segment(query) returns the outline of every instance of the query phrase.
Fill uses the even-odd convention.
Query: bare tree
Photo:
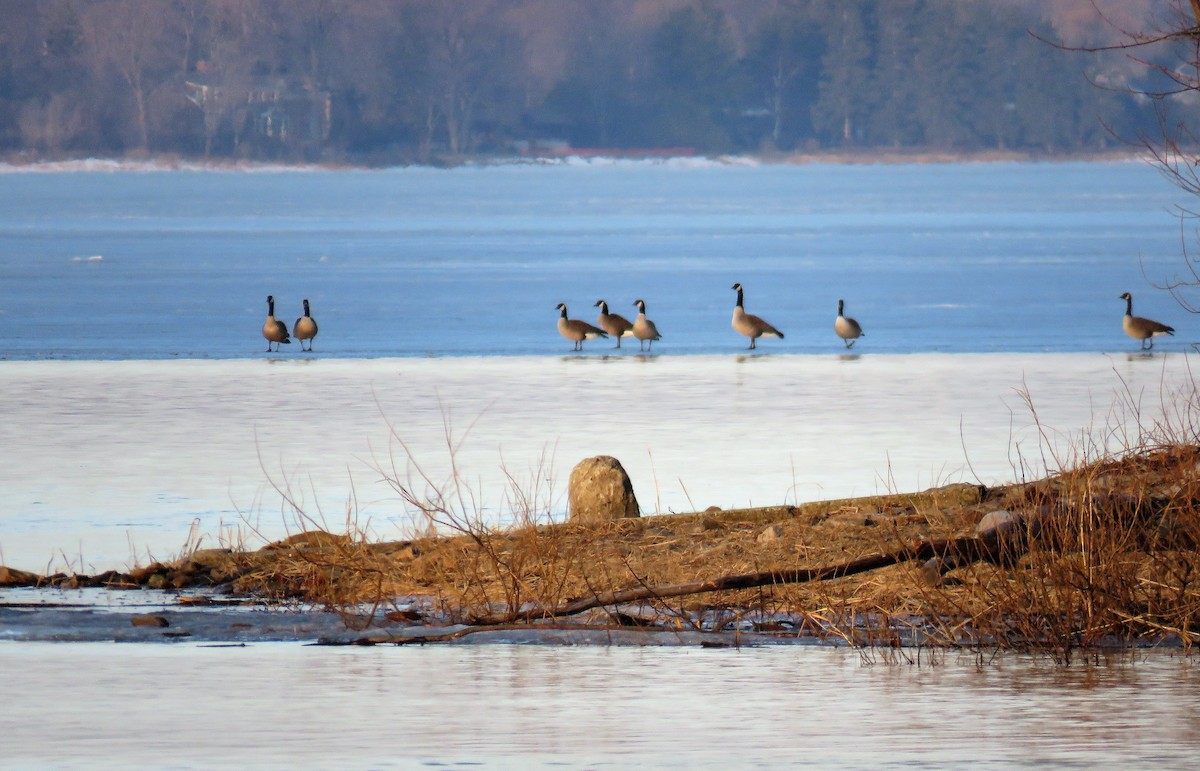
[[[212,0],[208,13],[210,29],[205,49],[198,59],[196,76],[187,82],[188,98],[201,110],[204,125],[205,157],[212,155],[217,138],[225,128],[231,133],[234,153],[238,150],[245,124],[254,71],[261,59],[271,55],[259,42],[268,35],[264,31],[268,24],[272,8],[251,0]]]
[[[1195,127],[1200,119],[1200,0],[1171,0],[1163,17],[1148,23],[1146,30],[1132,29],[1108,16],[1095,0],[1091,0],[1093,11],[1106,25],[1116,42],[1097,46],[1067,46],[1058,42],[1058,47],[1095,54],[1119,54],[1141,74],[1141,79],[1119,77],[1096,83],[1101,87],[1121,90],[1131,94],[1154,111],[1156,131],[1152,134],[1145,131],[1129,141],[1142,148],[1165,177],[1189,195],[1200,197],[1200,131]],[[1188,276],[1167,281],[1162,287],[1170,291],[1180,305],[1192,313],[1200,313],[1200,306],[1187,298],[1184,290],[1200,287],[1200,262],[1189,253],[1184,237],[1184,259]],[[1200,210],[1181,205],[1178,212],[1185,233],[1188,222],[1200,219]]]
[[[518,70],[517,60],[519,51],[516,37],[500,26],[493,0],[443,0],[437,3],[416,4],[410,18],[414,32],[419,35],[424,59],[423,81],[418,87],[423,95],[427,124],[430,134],[439,122],[445,131],[447,147],[452,156],[473,151],[477,143],[476,124],[482,109],[499,105],[517,84],[503,79],[511,76]]]
[[[104,0],[88,4],[80,16],[87,53],[99,69],[109,66],[115,69],[128,87],[134,103],[134,114],[138,147],[146,151],[150,146],[147,94],[170,69],[171,46],[168,40],[169,15],[175,7],[150,0]]]

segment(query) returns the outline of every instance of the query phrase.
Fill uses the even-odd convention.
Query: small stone
[[[187,561],[191,563],[190,567],[196,571],[211,571],[221,566],[228,560],[231,550],[223,548],[213,548],[211,549],[204,549],[195,551],[187,557]]]
[[[145,567],[135,568],[129,572],[130,577],[137,583],[147,583],[152,576],[165,570],[165,568],[160,562],[155,562]]]
[[[985,514],[977,524],[975,528],[975,535],[981,537],[996,535],[1005,535],[1024,522],[1024,517],[1019,513],[1007,510],[995,510]]]
[[[756,538],[758,544],[763,545],[778,541],[784,535],[784,529],[782,525],[777,524],[773,524],[764,529]]]
[[[852,526],[866,526],[874,524],[870,516],[858,510],[847,510],[833,514],[828,517],[826,521],[833,525]]]
[[[943,574],[946,568],[946,564],[940,557],[934,557],[923,563],[921,567],[921,574],[923,579],[928,583],[935,586],[940,586],[943,582]]]
[[[406,544],[394,550],[386,553],[389,558],[399,561],[410,561],[415,559],[420,553],[418,549],[411,544]]]
[[[157,615],[139,615],[131,618],[132,625],[136,627],[151,627],[164,628],[169,626],[169,622],[165,617]]]

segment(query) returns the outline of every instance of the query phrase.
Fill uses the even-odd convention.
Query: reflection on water
[[[335,649],[269,644],[237,649],[192,646],[3,644],[0,653],[7,702],[17,707],[0,711],[4,765],[118,767],[403,767],[433,763],[577,767],[881,767],[1142,766],[1185,767],[1200,759],[1200,719],[1195,698],[1200,679],[1196,664],[1160,653],[1131,666],[1094,666],[1057,670],[1017,656],[1002,656],[982,668],[954,658],[937,666],[866,665],[850,650],[782,649],[726,650],[513,646]]]

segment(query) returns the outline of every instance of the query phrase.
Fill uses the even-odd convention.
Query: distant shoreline
[[[522,165],[597,165],[620,163],[664,165],[694,163],[735,166],[774,165],[900,165],[1004,163],[1151,162],[1152,158],[1144,151],[1099,151],[1091,153],[1043,153],[995,150],[972,152],[960,152],[925,149],[856,149],[849,150],[731,155],[641,155],[633,152],[604,155],[590,151],[576,155],[568,153],[551,156],[472,156],[423,164],[411,163],[285,163],[249,160],[188,158],[174,155],[105,158],[90,157],[32,158],[19,155],[0,157],[0,174],[19,173],[142,172],[188,171],[280,173],[302,171],[382,171],[402,169],[438,169]]]

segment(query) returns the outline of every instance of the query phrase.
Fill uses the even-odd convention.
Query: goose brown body
[[[1174,335],[1174,329],[1157,321],[1132,315],[1132,296],[1127,291],[1118,298],[1126,301],[1126,312],[1122,321],[1123,331],[1130,337],[1141,341],[1141,348],[1145,350],[1153,349],[1153,338],[1162,335]]]
[[[759,316],[746,313],[743,306],[743,286],[739,283],[735,283],[731,288],[737,292],[737,300],[733,314],[731,325],[734,330],[741,334],[750,338],[751,342],[749,349],[755,349],[757,337],[773,337],[784,338],[784,334]]]
[[[607,338],[608,334],[600,329],[579,319],[569,319],[566,303],[559,303],[556,308],[561,313],[557,324],[559,333],[564,337],[574,343],[573,351],[582,351],[582,342],[586,339],[592,339],[598,337]]]
[[[617,342],[616,348],[621,348],[621,337],[633,335],[633,324],[623,316],[610,313],[606,302],[602,299],[596,302],[594,307],[600,307],[600,312],[597,318],[597,322],[600,328],[609,335],[616,338]]]
[[[653,341],[662,339],[653,321],[646,318],[645,302],[639,298],[634,304],[640,310],[633,323],[632,333],[639,341],[640,349],[648,340],[650,349],[652,348]]]
[[[834,329],[835,333],[843,340],[847,348],[852,347],[857,339],[864,334],[859,323],[853,318],[844,316],[844,300],[839,299],[838,304],[838,314],[835,320]]]
[[[273,296],[267,296],[268,314],[262,328],[263,337],[268,341],[268,347],[267,351],[278,350],[278,344],[290,344],[287,327],[283,322],[274,318],[274,300]],[[272,349],[272,343],[276,344],[276,348]]]
[[[303,299],[303,316],[297,319],[293,327],[292,336],[301,342],[301,350],[306,351],[312,351],[312,340],[317,336],[318,330],[318,325],[312,317],[310,311],[310,304],[308,299]],[[304,340],[309,341],[307,349],[304,346]]]

